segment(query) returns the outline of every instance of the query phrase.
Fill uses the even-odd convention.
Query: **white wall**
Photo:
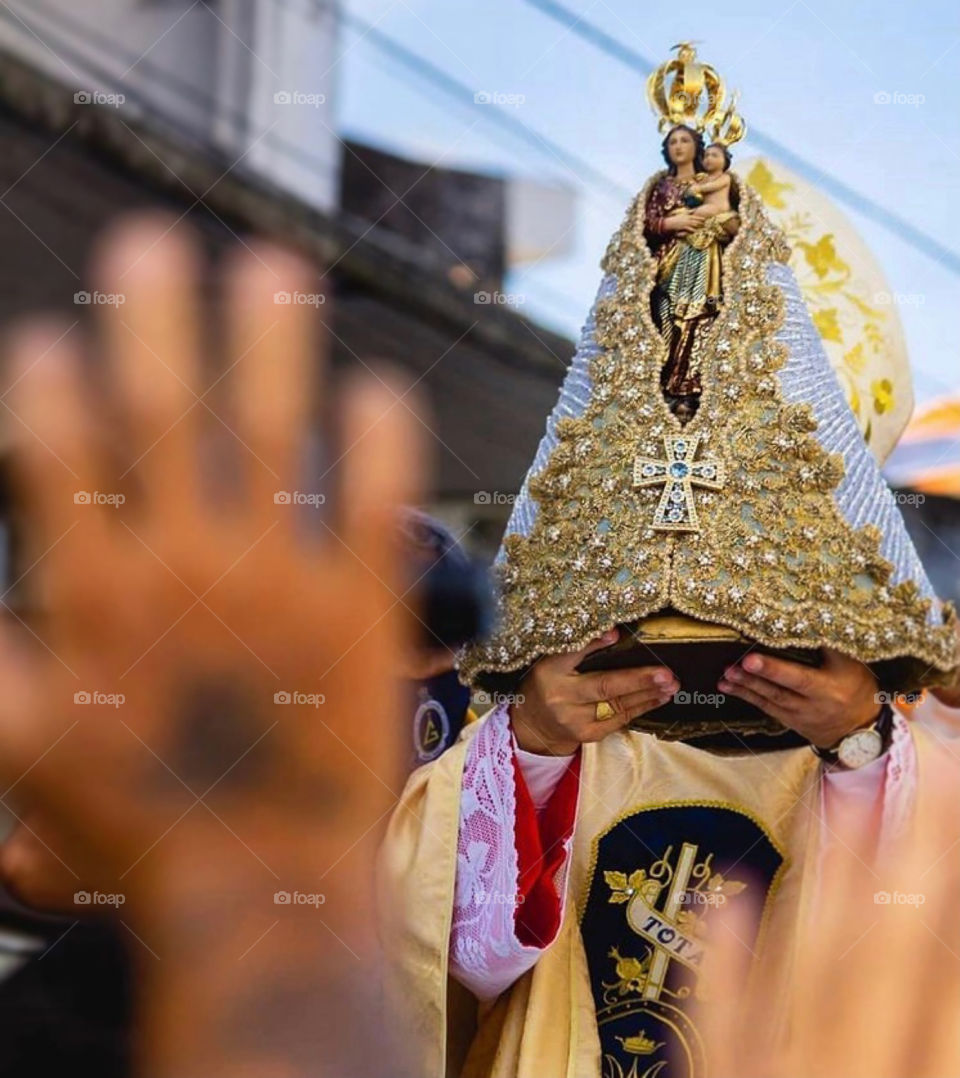
[[[254,170],[320,208],[333,208],[337,197],[339,152],[334,117],[336,26],[332,0],[91,0],[7,0],[0,8],[0,46],[15,51],[77,92],[125,93],[127,101],[118,107],[134,112],[138,98],[192,137],[218,147],[238,169]]]

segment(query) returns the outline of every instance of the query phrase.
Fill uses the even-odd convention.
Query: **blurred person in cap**
[[[410,655],[403,665],[403,672],[414,685],[411,766],[416,767],[436,759],[457,740],[465,724],[476,718],[470,706],[471,690],[460,681],[455,670],[456,652],[489,630],[492,607],[492,593],[488,573],[464,551],[445,524],[421,511],[411,508],[402,510],[399,527],[402,554],[412,578],[412,590],[417,600],[418,624]]]

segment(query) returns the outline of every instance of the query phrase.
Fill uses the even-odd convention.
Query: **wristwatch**
[[[853,731],[845,736],[834,746],[828,749],[812,746],[814,751],[820,758],[829,763],[838,763],[849,770],[857,769],[871,763],[880,757],[889,746],[892,733],[894,712],[888,703],[884,703],[878,716],[870,725]]]

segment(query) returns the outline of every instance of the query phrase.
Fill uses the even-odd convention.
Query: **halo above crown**
[[[727,105],[725,82],[713,67],[697,61],[694,43],[683,42],[673,47],[677,55],[664,63],[652,72],[647,81],[647,96],[653,111],[659,114],[658,129],[661,133],[677,125],[685,125],[709,136],[712,141],[728,146],[742,139],[746,133],[746,124],[736,109],[738,96],[735,92]]]

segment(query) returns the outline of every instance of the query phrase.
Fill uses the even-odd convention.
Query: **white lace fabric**
[[[515,834],[516,804],[513,739],[506,706],[497,708],[483,723],[467,749],[462,786],[455,895],[450,944],[450,974],[483,1001],[497,997],[533,966],[551,940],[542,947],[526,946],[517,938],[515,927],[519,872]],[[558,895],[566,892],[566,871],[569,860],[569,842],[564,863],[557,877]]]

